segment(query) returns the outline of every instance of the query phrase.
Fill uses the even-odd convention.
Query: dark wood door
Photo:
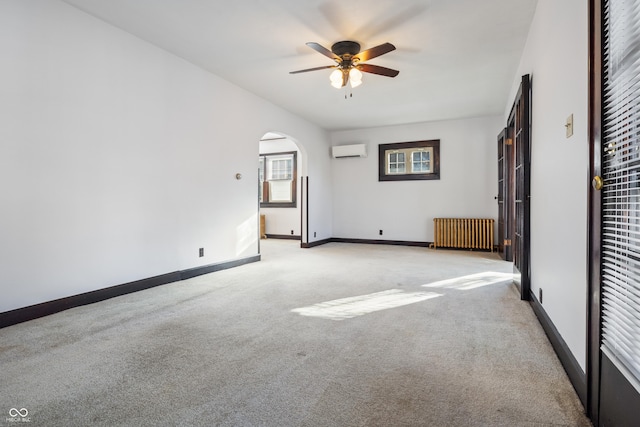
[[[512,245],[514,269],[514,281],[519,288],[522,300],[530,300],[530,160],[531,141],[530,136],[531,89],[529,75],[523,75],[510,115],[507,130],[507,138],[513,138],[513,185],[510,192],[513,196],[513,222],[512,226],[513,236]]]
[[[497,228],[498,234],[498,251],[501,257],[506,261],[512,261],[511,240],[512,242],[511,223],[511,215],[513,200],[511,187],[513,170],[512,139],[508,137],[508,130],[506,127],[498,136],[497,140],[498,148],[498,194],[496,198],[498,205],[498,224]]]
[[[640,132],[640,76],[637,71],[637,65],[640,61],[640,21],[633,15],[640,5],[639,0],[592,0],[590,10],[590,124],[592,188],[590,195],[590,268],[587,378],[588,382],[588,412],[595,426],[636,426],[640,417]]]

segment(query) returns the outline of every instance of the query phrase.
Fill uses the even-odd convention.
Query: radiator
[[[493,251],[494,245],[494,219],[452,218],[434,218],[434,241],[431,247],[436,248],[440,247],[453,248],[478,249],[489,250]]]

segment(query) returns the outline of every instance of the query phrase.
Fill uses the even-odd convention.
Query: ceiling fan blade
[[[342,58],[336,55],[328,49],[317,43],[313,42],[309,42],[305,44],[320,53],[330,58],[331,59],[338,61]]]
[[[360,71],[390,77],[396,77],[399,73],[399,71],[384,67],[368,64],[360,64],[356,66]]]
[[[386,43],[379,45],[359,53],[354,57],[357,58],[362,62],[363,62],[390,52],[396,49],[394,45],[390,43]]]
[[[329,66],[324,66],[307,69],[300,70],[294,71],[289,72],[289,74],[294,74],[307,72],[325,69],[337,68],[337,66],[335,65],[331,65]]]

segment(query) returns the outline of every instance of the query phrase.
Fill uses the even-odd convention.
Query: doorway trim
[[[601,193],[589,186],[588,193],[588,245],[587,262],[588,268],[587,345],[586,354],[587,398],[586,411],[595,426],[599,425],[600,354],[601,304],[600,284],[601,280],[601,263],[600,259],[601,241],[600,231],[601,219]],[[602,0],[590,0],[589,5],[589,83],[588,106],[589,134],[589,176],[593,177],[601,173],[602,94]]]
[[[305,247],[309,241],[308,230],[309,215],[308,196],[308,189],[303,186],[307,179],[308,157],[307,151],[303,144],[300,143],[298,139],[293,137],[286,133],[276,130],[270,130],[262,133],[258,146],[258,156],[260,156],[260,142],[265,142],[277,140],[286,140],[292,143],[296,148],[299,154],[295,160],[297,171],[293,179],[293,186],[298,195],[295,206],[289,207],[283,207],[283,209],[294,208],[298,210],[300,220],[299,225],[300,227],[299,234],[287,235],[289,234],[275,235],[269,235],[273,238],[296,240],[300,241],[300,246]],[[269,209],[270,207],[262,206],[258,200],[258,213],[257,217],[258,225],[258,253],[260,253],[260,240],[261,236],[260,229],[260,222],[261,208]],[[260,187],[258,191],[263,191]],[[269,155],[274,153],[265,153]]]
[[[521,299],[527,301],[531,300],[530,289],[530,197],[531,149],[531,82],[529,74],[523,75],[507,123],[507,138],[513,141],[512,151],[513,161],[513,170],[509,172],[514,183],[509,192],[510,201],[513,205],[509,216],[510,226],[510,233],[513,237],[512,246],[512,254],[514,278],[514,282],[520,293]]]

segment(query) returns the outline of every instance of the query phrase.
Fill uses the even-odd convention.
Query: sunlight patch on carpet
[[[408,293],[398,289],[394,289],[360,296],[344,298],[320,303],[306,307],[294,309],[291,311],[304,316],[318,317],[333,320],[341,320],[348,319],[378,311],[399,307],[442,296],[442,294],[431,292],[416,292]]]
[[[514,280],[514,275],[511,273],[491,272],[481,272],[483,273],[478,273],[440,281],[422,285],[423,287],[434,288],[443,288],[463,290],[469,290],[481,287],[503,283],[508,283]]]

